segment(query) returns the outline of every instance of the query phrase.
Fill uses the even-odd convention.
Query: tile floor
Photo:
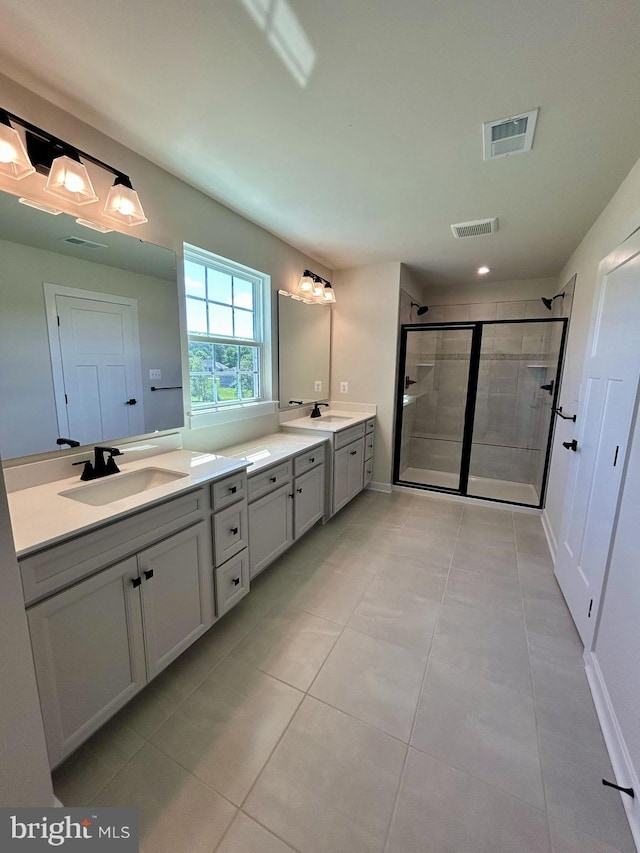
[[[144,852],[160,853],[540,853],[632,853],[634,848],[618,794],[599,782],[612,773],[582,667],[582,648],[555,581],[539,518],[406,492],[390,494],[364,493],[325,527],[318,527],[254,582],[250,595],[54,773],[55,792],[65,805],[138,805]]]

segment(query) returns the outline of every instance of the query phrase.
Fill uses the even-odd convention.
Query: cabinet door
[[[132,584],[138,583],[138,566],[134,556],[32,607],[27,613],[51,767],[56,766],[142,688],[146,682],[143,636],[139,589]]]
[[[293,541],[293,488],[291,484],[287,484],[249,505],[249,532],[250,578],[252,579],[291,545]]]
[[[363,488],[363,470],[364,438],[360,439],[336,451],[334,455],[333,500],[333,513],[337,512]]]
[[[148,679],[152,679],[168,665],[214,622],[213,564],[210,527],[205,521],[185,530],[138,554],[138,563],[140,571]]]
[[[324,464],[296,478],[294,482],[294,538],[298,539],[324,515]]]

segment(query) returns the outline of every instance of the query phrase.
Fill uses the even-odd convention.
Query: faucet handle
[[[83,481],[87,481],[95,479],[95,471],[92,462],[89,460],[82,460],[71,464],[75,466],[78,465],[84,465],[83,473],[80,478]]]

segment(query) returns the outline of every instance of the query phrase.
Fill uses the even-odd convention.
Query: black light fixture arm
[[[0,107],[0,122],[5,123],[5,117],[12,122],[19,125],[25,130],[42,140],[61,149],[66,154],[76,154],[97,166],[113,174],[116,178],[116,183],[123,184],[131,189],[131,181],[127,175],[88,153],[46,131],[18,116]]]
[[[331,284],[328,280],[309,270],[305,269],[303,273],[303,277],[308,277],[312,278],[316,282],[321,282],[325,285],[331,286]]]

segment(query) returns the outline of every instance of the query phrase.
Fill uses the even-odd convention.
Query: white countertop
[[[291,428],[334,433],[346,429],[375,417],[375,414],[331,409],[332,410],[323,410],[324,414],[319,418],[311,418],[307,416],[284,421],[281,424],[282,429]],[[325,419],[331,416],[341,417],[341,420],[332,422]]]
[[[101,506],[88,505],[61,495],[60,492],[83,485],[78,475],[42,484],[8,494],[8,499],[17,556],[21,557],[29,553],[153,505],[166,499],[247,467],[247,461],[218,454],[194,452],[186,450],[176,450],[122,464],[116,459],[122,473],[153,467],[187,475],[170,482]],[[90,481],[88,486],[101,481]]]
[[[231,457],[242,460],[248,465],[247,472],[249,476],[258,471],[324,443],[327,439],[321,436],[304,436],[297,434],[280,432],[266,435],[252,441],[225,448],[221,451],[226,457]]]

